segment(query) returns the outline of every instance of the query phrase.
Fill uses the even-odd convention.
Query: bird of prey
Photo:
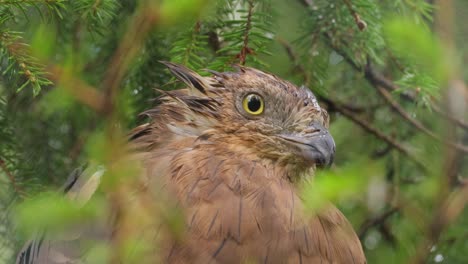
[[[157,107],[143,113],[153,120],[136,128],[130,136],[130,143],[138,154],[138,164],[143,168],[142,179],[149,182],[148,188],[162,190],[175,202],[182,213],[184,222],[183,232],[176,238],[167,236],[159,249],[160,262],[167,263],[346,263],[362,264],[366,261],[360,242],[349,222],[338,209],[330,205],[311,216],[305,213],[299,190],[300,183],[313,177],[317,167],[326,167],[332,163],[335,151],[335,144],[327,129],[329,120],[326,110],[320,107],[313,93],[305,87],[298,87],[273,75],[253,68],[239,67],[237,72],[221,72],[210,71],[211,77],[204,77],[183,66],[165,62],[172,74],[186,85],[186,89],[163,92]],[[29,242],[18,256],[17,263],[25,264],[64,263],[88,263],[79,248],[83,239],[92,232],[81,232],[79,236],[73,236],[69,239],[50,238],[45,235]],[[91,186],[92,192],[96,189],[96,180],[89,182],[96,174],[88,173],[86,178],[76,177],[67,188],[88,198],[90,191],[81,191],[87,186]],[[104,232],[104,237],[112,231]]]

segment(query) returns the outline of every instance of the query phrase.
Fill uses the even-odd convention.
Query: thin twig
[[[251,54],[252,52],[248,46],[249,42],[249,37],[250,31],[252,27],[252,19],[254,4],[252,0],[248,0],[248,12],[246,26],[244,34],[243,43],[242,49],[241,50],[239,54],[239,60],[241,65],[245,65],[247,54]]]
[[[188,66],[189,60],[194,48],[194,46],[196,46],[197,45],[193,43],[196,43],[197,35],[200,34],[201,24],[201,22],[200,21],[196,21],[190,36],[190,44],[186,45],[186,49],[185,49],[183,57],[182,64]]]
[[[380,86],[391,92],[394,92],[400,90],[398,86],[390,80],[384,77],[383,75],[376,71],[369,61],[368,64],[365,68],[365,78],[374,86]],[[466,121],[462,120],[456,118],[444,111],[436,104],[432,104],[431,107],[432,110],[441,116],[447,119],[466,130],[468,130],[468,124]],[[415,102],[416,98],[412,95],[408,93],[404,93],[401,97],[406,100],[411,102]]]
[[[463,145],[444,139],[440,137],[430,130],[417,120],[413,118],[404,110],[402,106],[392,98],[391,94],[386,90],[379,86],[374,86],[377,90],[393,109],[402,117],[417,129],[430,137],[435,139],[448,145],[456,149],[465,153],[468,153],[468,146]]]
[[[335,109],[349,119],[369,133],[373,135],[379,139],[384,141],[390,145],[401,153],[409,158],[417,164],[419,168],[425,171],[427,170],[426,166],[415,156],[401,143],[391,137],[387,135],[382,132],[365,120],[360,117],[349,110],[335,103],[330,99],[323,96],[319,96],[319,99],[324,102],[330,107]]]
[[[303,78],[304,83],[307,87],[310,86],[310,78],[305,69],[299,62],[299,60],[293,50],[293,49],[289,43],[285,40],[279,37],[278,36],[277,40],[283,47],[286,51],[288,56],[293,63],[294,64],[294,68]]]
[[[366,220],[361,226],[358,233],[361,240],[363,240],[368,231],[372,228],[375,227],[379,226],[385,223],[387,220],[389,218],[400,210],[399,209],[398,207],[394,207],[373,218]]]
[[[328,45],[344,59],[349,65],[353,67],[356,71],[361,72],[364,70],[364,74],[365,78],[372,86],[377,87],[382,87],[391,92],[402,90],[393,82],[385,77],[374,68],[372,64],[369,59],[365,67],[363,68],[354,61],[349,55],[344,52],[331,42],[330,38],[327,34],[325,37],[328,41]],[[447,119],[468,131],[468,123],[462,120],[456,118],[448,114],[435,104],[432,104],[431,107],[432,110],[441,116]],[[417,101],[417,100],[412,94],[408,93],[399,93],[402,99],[404,99],[413,103]]]

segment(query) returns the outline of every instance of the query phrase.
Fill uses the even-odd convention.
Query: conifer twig
[[[360,31],[364,31],[367,27],[367,23],[363,20],[362,20],[360,16],[357,12],[353,7],[351,1],[352,0],[343,0],[354,19],[356,24]]]
[[[409,113],[407,113],[399,103],[393,99],[390,93],[386,90],[379,86],[375,86],[377,90],[390,106],[402,117],[417,129],[430,137],[435,139],[448,145],[456,149],[465,153],[468,153],[468,146],[462,145],[442,138],[438,136],[417,120],[411,117]]]
[[[373,135],[379,139],[384,141],[390,145],[401,153],[409,158],[417,164],[419,168],[425,171],[427,170],[426,166],[415,156],[401,143],[379,130],[368,122],[352,112],[338,104],[335,103],[330,99],[323,96],[318,96],[320,100],[326,103],[330,107],[335,109],[349,119],[369,133]]]
[[[375,70],[375,69],[369,61],[366,66],[364,70],[365,78],[374,86],[380,86],[391,92],[400,90],[400,88],[392,81],[385,77],[380,73]],[[431,107],[432,110],[441,116],[447,119],[466,130],[468,130],[468,122],[454,117],[450,115],[444,111],[436,104],[432,104]],[[401,97],[411,102],[415,102],[417,100],[411,95],[406,93]]]
[[[371,63],[368,58],[367,63],[364,69],[353,61],[348,54],[343,52],[329,41],[329,46],[336,52],[341,55],[348,64],[358,71],[364,70],[364,75],[367,81],[375,88],[397,113],[401,116],[413,126],[417,129],[425,134],[458,150],[468,153],[468,146],[462,145],[452,141],[441,138],[418,121],[411,117],[391,96],[386,89],[382,89],[382,87],[387,88],[393,91],[399,90],[396,84],[391,81],[380,74],[373,68]],[[465,128],[465,124],[460,120],[456,118],[451,117],[450,120],[459,125]],[[440,111],[440,114],[445,113],[443,116],[451,116],[444,112]]]
[[[44,66],[38,62],[35,58],[30,55],[30,51],[27,44],[21,41],[22,37],[15,32],[4,31],[0,30],[0,46],[3,46],[6,53],[6,57],[8,61],[11,61],[4,72],[4,73],[9,71],[13,65],[17,65],[20,74],[25,77],[26,81],[17,89],[19,91],[29,84],[33,85],[34,94],[37,94],[40,90],[42,86],[52,84],[49,80],[44,77],[46,74],[43,70]]]
[[[391,92],[400,90],[398,86],[391,80],[390,80],[384,76],[373,67],[369,59],[368,62],[369,66],[364,69],[353,60],[352,60],[350,56],[342,51],[335,45],[328,41],[328,45],[336,52],[343,57],[346,62],[353,67],[356,71],[361,72],[364,70],[365,77],[373,86],[378,85],[386,89]],[[458,126],[468,131],[468,122],[454,117],[450,115],[444,111],[437,105],[433,103],[430,108],[439,115],[449,120],[454,123]],[[406,100],[414,103],[418,100],[412,94],[406,93],[400,93],[401,97]],[[307,1],[301,0],[300,2],[305,6],[311,8],[312,4]],[[325,34],[324,38],[330,40],[330,36]]]
[[[13,175],[8,169],[3,159],[0,158],[0,168],[4,171],[12,186],[15,191],[19,196],[23,198],[26,196],[27,196],[26,193],[17,183],[14,176]]]
[[[188,66],[188,65],[190,58],[190,54],[195,51],[193,51],[195,45],[194,42],[196,42],[197,34],[201,33],[200,32],[201,27],[201,23],[200,21],[196,21],[196,22],[193,29],[191,33],[190,39],[191,39],[190,45],[187,46],[184,52],[184,55],[182,64]]]
[[[241,50],[239,54],[239,60],[241,65],[245,65],[247,54],[251,54],[252,52],[250,48],[248,47],[249,41],[249,37],[250,31],[252,27],[252,18],[254,5],[253,0],[249,0],[248,3],[248,11],[247,20],[244,33],[243,41],[243,45]]]

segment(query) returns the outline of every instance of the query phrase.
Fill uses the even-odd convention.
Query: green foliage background
[[[146,120],[137,114],[154,106],[155,89],[175,89],[179,86],[158,61],[165,60],[183,64],[204,74],[204,68],[220,71],[232,70],[232,64],[241,63],[274,73],[283,78],[312,89],[331,116],[331,131],[337,144],[337,155],[334,167],[330,171],[320,172],[314,186],[304,186],[306,204],[313,210],[325,199],[335,201],[359,232],[369,263],[404,263],[414,260],[421,248],[431,247],[423,263],[468,263],[468,214],[463,202],[455,218],[436,226],[446,198],[464,191],[466,197],[467,148],[468,142],[467,110],[460,101],[446,103],[452,91],[453,80],[467,82],[468,39],[468,2],[464,0],[453,1],[453,33],[447,37],[437,30],[436,13],[443,9],[426,0],[300,0],[292,1],[270,0],[181,0],[177,1],[113,0],[40,0],[36,1],[0,0],[0,181],[0,263],[11,263],[13,254],[25,239],[17,230],[18,224],[36,225],[30,215],[39,214],[37,194],[59,188],[73,169],[98,156],[110,155],[99,150],[105,143],[102,135],[111,121],[122,134]],[[131,56],[122,61],[122,78],[115,85],[115,114],[111,117],[90,106],[83,97],[90,98],[79,82],[104,94],[120,48],[133,33],[138,37],[127,51]],[[395,102],[412,120],[420,123],[436,136],[431,136],[403,117],[390,102]],[[148,29],[132,27],[132,23],[145,16],[152,18]],[[29,213],[13,218],[15,205],[24,201]],[[462,146],[456,151],[436,138],[442,138]],[[378,82],[383,78],[390,82],[390,86]],[[387,100],[379,87],[391,95]]]

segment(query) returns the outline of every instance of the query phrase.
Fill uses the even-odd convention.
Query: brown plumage
[[[178,238],[166,237],[161,255],[162,262],[169,263],[348,263],[366,263],[360,243],[350,224],[337,208],[330,206],[313,216],[305,215],[297,185],[313,176],[316,166],[328,166],[333,159],[334,143],[326,128],[328,124],[328,114],[318,104],[312,92],[304,87],[299,88],[275,76],[255,69],[242,67],[236,73],[224,73],[212,72],[213,77],[203,77],[184,67],[170,63],[165,63],[173,74],[187,85],[187,89],[167,92],[161,97],[159,106],[144,113],[152,118],[152,122],[138,127],[132,132],[131,141],[143,161],[144,175],[150,190],[163,190],[176,201],[184,216],[185,229]],[[18,259],[18,263],[50,263],[46,262],[23,262],[26,250]]]

